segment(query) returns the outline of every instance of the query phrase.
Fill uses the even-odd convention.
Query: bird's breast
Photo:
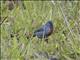
[[[51,35],[53,31],[52,27],[51,29],[50,27],[48,30],[48,35]]]

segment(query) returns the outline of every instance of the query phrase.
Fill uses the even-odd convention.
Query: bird
[[[47,39],[46,38],[52,34],[53,30],[53,24],[51,20],[50,20],[47,22],[39,28],[34,31],[33,33],[33,37],[37,36],[37,37],[41,39],[43,38]]]

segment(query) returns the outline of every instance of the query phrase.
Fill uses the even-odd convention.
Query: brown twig
[[[0,23],[1,26],[2,24],[6,19],[8,16],[4,17],[4,18]],[[0,19],[2,19],[1,17]]]

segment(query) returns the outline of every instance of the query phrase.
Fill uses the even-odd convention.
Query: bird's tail
[[[34,38],[36,36],[34,32],[33,35]]]

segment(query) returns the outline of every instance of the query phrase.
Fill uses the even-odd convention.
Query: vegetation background
[[[0,46],[1,50],[1,60],[53,60],[51,59],[56,58],[58,60],[80,60],[80,1],[20,1],[22,0],[14,1],[7,1],[3,0],[5,1],[0,1],[1,6],[0,9],[0,23],[1,29],[0,27],[1,33],[1,42]],[[45,42],[44,39],[42,41],[36,37],[32,37],[32,33],[38,28],[42,25],[46,23],[49,19],[50,20],[53,22],[54,27],[54,31],[51,36],[48,37],[48,43]],[[28,37],[29,39],[26,38]]]

